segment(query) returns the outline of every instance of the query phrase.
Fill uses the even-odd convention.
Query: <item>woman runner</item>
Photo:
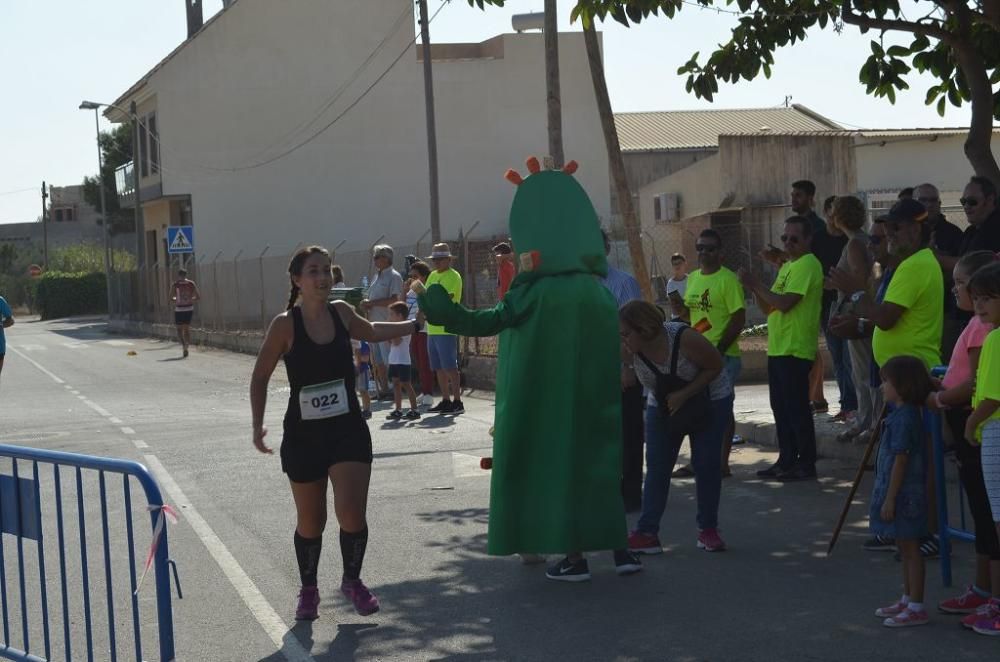
[[[342,591],[360,615],[369,615],[379,610],[378,600],[359,578],[368,540],[366,509],[372,459],[372,441],[356,396],[351,337],[377,343],[419,331],[417,322],[371,323],[358,315],[350,304],[342,301],[328,302],[333,281],[329,253],[322,247],[310,246],[297,251],[288,267],[291,289],[287,310],[272,321],[257,357],[250,389],[253,424],[253,443],[260,453],[273,453],[264,441],[268,428],[263,424],[268,382],[280,358],[284,359],[291,391],[284,419],[284,433],[280,450],[282,469],[288,476],[298,515],[294,543],[301,581],[296,620],[312,620],[318,617],[317,569],[327,517],[327,483],[333,484],[335,513],[340,527],[340,545],[343,558]]]

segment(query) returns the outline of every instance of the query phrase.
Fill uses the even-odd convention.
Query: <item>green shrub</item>
[[[98,243],[85,242],[61,248],[55,249],[51,253],[48,265],[50,270],[70,273],[105,272],[104,259],[104,246]],[[128,252],[118,249],[113,249],[111,259],[114,271],[130,271],[135,270],[136,266],[135,256]]]
[[[37,284],[37,279],[27,276],[23,276],[4,274],[0,273],[0,296],[4,297],[12,307],[19,308],[24,307],[30,310],[33,309]]]
[[[65,317],[74,315],[103,313],[107,312],[107,298],[106,279],[104,273],[70,273],[50,271],[43,274],[37,281],[36,307],[43,320]]]

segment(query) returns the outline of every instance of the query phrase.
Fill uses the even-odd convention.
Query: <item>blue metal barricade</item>
[[[924,424],[931,433],[932,441],[939,529],[941,568],[943,586],[952,586],[951,551],[951,539],[953,538],[970,542],[975,542],[975,535],[965,529],[964,492],[960,483],[958,488],[959,492],[960,528],[949,526],[947,488],[945,470],[945,446],[943,436],[943,424],[941,414],[925,409]],[[931,371],[933,376],[940,377],[945,373],[945,367],[938,367]]]
[[[0,473],[0,607],[3,639],[0,645],[0,657],[16,660],[43,661],[57,659],[118,660],[119,640],[128,640],[137,660],[143,660],[143,637],[137,576],[131,488],[132,480],[138,481],[144,492],[152,524],[150,543],[154,579],[158,648],[161,662],[175,659],[169,571],[172,566],[179,597],[180,588],[173,562],[169,560],[166,528],[162,520],[168,508],[164,503],[158,486],[145,467],[137,462],[0,444],[0,459],[10,462],[10,475]],[[99,515],[104,573],[92,573],[90,566],[97,560],[88,555],[87,526],[96,526]],[[114,565],[127,567],[130,595],[116,601]],[[124,518],[124,550],[113,547],[112,516],[119,510]],[[131,632],[116,632],[116,604],[131,609]],[[58,552],[58,583],[46,575],[46,545]],[[109,483],[113,476],[121,476],[121,500],[109,505]],[[9,569],[5,544],[11,535],[16,545],[16,569]],[[90,594],[103,581],[106,613],[95,612],[99,598]],[[63,504],[64,493],[75,495],[77,516],[75,522]],[[59,586],[61,619],[53,613],[48,600]],[[100,503],[99,510],[88,506],[95,476]],[[43,499],[42,483],[46,477],[52,485],[52,500]],[[82,598],[83,634],[79,632],[79,619],[72,608]],[[17,575],[15,602],[7,581]],[[13,630],[20,629],[20,642],[12,642]],[[33,556],[24,549],[32,543],[37,549]],[[73,553],[75,538],[79,541],[78,559]],[[56,536],[54,546],[50,533],[54,524]],[[77,570],[79,586],[70,579]],[[57,638],[59,622],[62,626],[61,641]],[[39,466],[51,468],[41,475]],[[22,473],[28,464],[30,478]],[[29,586],[37,578],[39,587]],[[103,622],[108,630],[98,630]],[[120,519],[113,524],[120,529]]]

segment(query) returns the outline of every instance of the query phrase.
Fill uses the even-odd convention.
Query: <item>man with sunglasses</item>
[[[934,255],[928,247],[930,238],[930,227],[926,225],[928,214],[924,206],[914,200],[901,200],[893,206],[885,220],[889,250],[900,262],[887,289],[882,303],[876,303],[864,287],[849,274],[835,269],[831,274],[831,281],[841,290],[855,292],[850,298],[859,316],[873,322],[873,351],[876,363],[881,367],[891,358],[902,355],[911,355],[922,359],[928,369],[940,363],[940,351],[944,289],[942,272]]]
[[[741,268],[738,274],[745,288],[754,294],[760,307],[768,316],[768,370],[769,392],[779,446],[779,458],[773,467],[756,472],[759,477],[788,481],[816,479],[816,445],[815,430],[809,399],[809,374],[817,355],[824,275],[821,263],[811,252],[812,226],[809,220],[800,216],[787,218],[781,240],[788,260],[781,265],[775,284],[770,289],[753,273]]]
[[[701,232],[695,244],[700,268],[689,274],[685,300],[692,326],[702,331],[703,335],[716,347],[724,359],[724,366],[734,387],[741,370],[741,355],[738,339],[746,321],[743,289],[736,274],[722,264],[722,236],[715,229],[707,228]],[[729,412],[730,422],[723,437],[722,460],[722,477],[730,476],[729,459],[735,425],[732,411]],[[685,475],[694,476],[693,468],[685,467],[691,471]]]
[[[988,250],[1000,253],[1000,209],[997,205],[997,189],[995,183],[984,177],[973,176],[965,188],[961,202],[969,224],[964,233],[960,248],[960,255],[979,250]]]

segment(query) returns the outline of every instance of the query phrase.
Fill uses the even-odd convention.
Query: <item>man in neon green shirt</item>
[[[860,318],[874,323],[873,352],[876,363],[881,366],[894,356],[909,355],[919,357],[929,369],[939,364],[943,319],[943,277],[936,258],[929,248],[931,229],[927,222],[929,214],[920,202],[905,198],[894,205],[885,219],[889,251],[901,261],[894,274],[881,304],[876,303],[864,286],[849,275],[837,269],[831,271],[831,281],[839,290],[855,292],[850,297]]]
[[[758,476],[786,481],[815,479],[816,445],[814,424],[809,399],[809,374],[817,352],[823,284],[823,274],[821,262],[810,251],[812,228],[808,220],[798,215],[787,219],[781,239],[788,258],[781,266],[775,284],[769,290],[753,273],[740,269],[740,278],[744,286],[756,296],[759,305],[768,316],[768,373],[770,402],[774,417],[779,447],[779,458],[774,466],[758,472]]]
[[[738,339],[746,321],[744,291],[735,273],[722,265],[722,237],[715,229],[707,228],[701,232],[696,242],[696,247],[700,268],[688,275],[685,302],[691,324],[703,334],[717,348],[724,358],[726,371],[734,387],[741,370],[741,355]],[[735,426],[733,415],[730,410],[730,421],[723,438],[722,476],[730,476],[729,459]]]
[[[461,400],[460,380],[458,366],[458,339],[456,335],[446,332],[443,326],[426,324],[430,368],[435,371],[442,396],[442,401],[428,411],[444,414],[464,414],[464,406]],[[452,255],[447,242],[433,245],[432,255],[428,258],[434,269],[428,277],[425,284],[428,288],[433,284],[440,284],[448,293],[452,301],[461,304],[463,282],[460,273],[451,267]]]

